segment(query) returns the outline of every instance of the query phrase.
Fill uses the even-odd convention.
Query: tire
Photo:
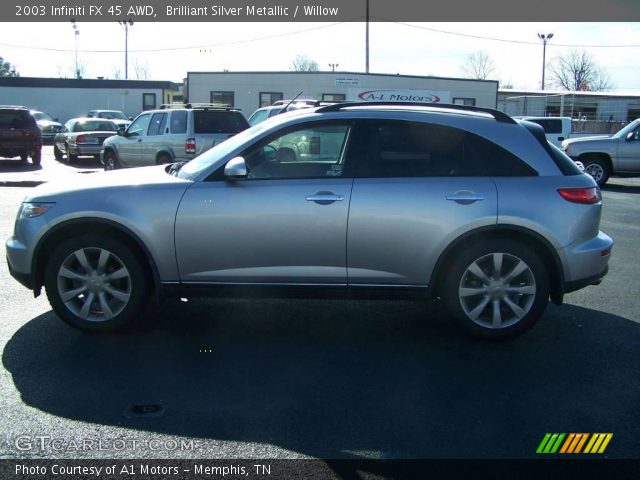
[[[28,154],[26,153],[22,153],[20,156],[21,160],[23,163],[27,163],[28,159]]]
[[[156,160],[156,164],[159,165],[173,163],[173,161],[170,155],[166,153],[162,153],[157,156]]]
[[[110,150],[104,153],[104,170],[107,171],[113,170],[121,168],[121,166],[117,158],[117,157],[113,151]]]
[[[70,164],[76,163],[78,159],[77,155],[74,155],[70,153],[68,144],[67,146],[66,144],[67,159],[67,163]]]
[[[54,145],[53,149],[53,153],[56,160],[61,161],[63,158],[63,152],[56,146],[58,145]]]
[[[597,157],[587,157],[581,160],[583,163],[585,168],[585,172],[591,175],[599,186],[602,186],[606,184],[611,174],[611,170],[609,165],[607,161],[601,158]]]
[[[55,313],[64,321],[73,327],[88,332],[107,332],[119,330],[132,325],[142,316],[149,302],[149,282],[142,265],[130,248],[123,242],[117,239],[93,234],[87,234],[68,239],[60,244],[54,251],[45,268],[44,281],[48,299]]]
[[[547,270],[539,257],[534,251],[519,243],[507,240],[488,240],[459,250],[454,257],[450,269],[446,272],[442,293],[442,297],[450,314],[465,331],[473,336],[488,339],[506,339],[515,337],[530,329],[543,314],[549,300],[549,279]]]
[[[32,161],[33,165],[38,166],[41,164],[41,153],[39,150],[37,153],[36,151],[32,157]]]

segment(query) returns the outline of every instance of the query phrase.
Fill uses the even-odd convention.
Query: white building
[[[0,77],[0,104],[9,105],[22,105],[32,109],[46,112],[63,122],[75,117],[84,116],[92,109],[110,109],[123,111],[127,116],[135,117],[141,111],[159,107],[163,103],[171,103],[178,88],[177,84],[167,81],[87,79],[39,78],[27,77]]]
[[[386,100],[434,103],[450,103],[492,108],[496,108],[497,100],[498,82],[491,80],[479,80],[452,78],[346,72],[293,72],[188,72],[185,82],[185,99],[193,103],[224,103],[241,109],[247,118],[257,108],[270,105],[277,100],[294,98],[302,90],[300,98],[330,101],[363,101]]]

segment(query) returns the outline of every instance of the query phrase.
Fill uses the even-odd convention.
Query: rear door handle
[[[471,192],[457,192],[453,195],[446,196],[446,200],[455,202],[461,204],[470,204],[475,202],[484,200],[484,196]]]
[[[305,200],[317,203],[323,205],[331,204],[337,201],[344,201],[344,195],[337,195],[331,192],[317,192],[317,193],[305,197]]]

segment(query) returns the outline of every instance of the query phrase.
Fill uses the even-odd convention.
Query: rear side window
[[[491,141],[463,130],[442,125],[396,121],[369,125],[369,146],[364,161],[360,163],[358,175],[362,177],[416,177],[479,176],[529,176],[538,174],[523,161]]]
[[[527,120],[540,125],[544,129],[547,134],[554,134],[558,133],[558,134],[562,133],[562,121],[558,119],[531,119]]]
[[[27,128],[31,127],[35,125],[35,121],[31,115],[27,111],[21,110],[0,110],[0,125],[4,128]]]
[[[170,121],[170,132],[174,134],[182,134],[186,133],[187,129],[187,111],[175,111],[171,112]]]
[[[229,134],[235,134],[247,128],[248,124],[242,114],[238,112],[217,111],[205,110],[196,110],[194,113],[194,130],[196,134],[214,134],[218,133]]]
[[[165,113],[157,113],[152,116],[148,132],[148,135],[152,136],[164,134],[165,127],[167,114]]]

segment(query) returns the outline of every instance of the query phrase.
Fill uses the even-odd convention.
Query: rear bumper
[[[87,155],[88,156],[100,155],[102,147],[102,144],[78,144],[74,146],[69,144],[69,151],[72,155],[81,156]]]
[[[608,272],[608,264],[614,242],[612,238],[600,231],[597,236],[585,242],[575,244],[565,248],[562,253],[566,260],[565,271],[564,293],[572,292],[590,285],[599,283]]]

